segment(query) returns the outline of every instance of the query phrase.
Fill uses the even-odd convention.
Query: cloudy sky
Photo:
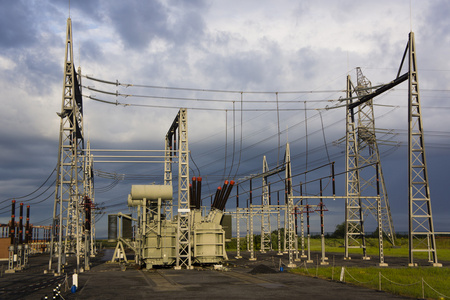
[[[90,140],[92,149],[162,150],[164,146],[164,137],[180,107],[188,108],[189,145],[191,152],[191,176],[203,176],[203,197],[208,197],[225,178],[237,180],[261,171],[264,154],[271,169],[283,160],[285,142],[290,141],[294,175],[335,161],[337,173],[345,170],[345,147],[336,141],[345,136],[345,110],[341,108],[326,109],[337,105],[343,96],[348,73],[356,83],[356,66],[375,85],[392,81],[396,76],[411,29],[415,32],[427,159],[435,226],[437,231],[450,231],[448,193],[445,188],[448,183],[450,110],[450,63],[447,57],[450,46],[450,3],[446,1],[401,0],[397,1],[166,1],[72,0],[70,10],[68,0],[23,1],[0,1],[0,86],[2,107],[0,111],[0,223],[9,220],[11,197],[32,205],[32,224],[50,225],[57,156],[61,103],[66,22],[70,14],[73,26],[74,61],[83,75],[123,84],[118,86],[83,78],[85,138]],[[381,160],[396,231],[407,231],[407,83],[403,84],[375,99],[376,127],[384,130],[379,133]],[[96,200],[104,214],[127,210],[125,203],[132,184],[162,183],[163,166],[159,164],[111,164],[96,162],[95,169],[105,176],[96,176]],[[333,231],[336,224],[344,221],[343,200],[328,203],[327,231]],[[295,177],[294,184],[327,175],[328,166],[317,171]],[[97,224],[98,235],[106,236],[105,216]],[[345,193],[345,178],[341,175],[337,180],[339,194]],[[317,183],[306,187],[310,196],[318,193]],[[236,204],[233,198],[227,207],[231,211]],[[246,201],[242,195],[240,206]],[[120,94],[112,96],[103,92]]]

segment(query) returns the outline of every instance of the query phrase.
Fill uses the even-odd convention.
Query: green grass
[[[425,298],[439,299],[450,298],[450,268],[423,267],[411,268],[405,266],[400,268],[386,268],[368,267],[362,268],[352,267],[346,268],[345,277],[345,282],[380,290],[380,276],[381,278],[381,290],[395,294],[419,298],[423,298],[423,293]],[[322,278],[335,280],[339,280],[341,267],[317,267],[313,266],[306,268],[302,267],[290,271],[295,273]],[[385,257],[408,257],[409,253],[408,244],[408,238],[397,238],[395,248],[386,240],[384,240],[384,253]],[[436,245],[438,261],[450,261],[450,238],[446,238],[436,237]],[[325,247],[326,253],[342,253],[345,251],[343,238],[325,238]],[[368,256],[377,257],[379,254],[378,243],[378,238],[366,238],[367,252]],[[310,238],[311,251],[321,251],[321,238]],[[416,252],[413,257],[416,259],[427,259],[429,254]],[[236,251],[236,239],[233,239],[227,250],[232,251]],[[362,254],[362,249],[349,249],[350,254]],[[246,250],[246,239],[241,237],[241,249]],[[255,237],[255,250],[258,250],[260,245],[258,237]],[[277,241],[274,239],[273,245],[277,247]]]
[[[398,238],[396,241],[396,247],[392,247],[391,243],[384,239],[384,256],[403,257],[408,257],[409,253],[408,244],[408,238]],[[438,261],[450,261],[450,238],[442,238],[436,237],[436,245],[438,257]],[[344,253],[344,239],[340,238],[325,238],[325,251],[328,253]],[[367,255],[375,257],[379,255],[378,242],[378,238],[366,238],[367,251]],[[311,251],[321,251],[321,238],[310,238]],[[227,243],[227,251],[236,251],[236,238],[233,238],[231,242]],[[428,259],[428,253],[415,253],[413,258],[422,259]],[[259,236],[255,236],[255,250],[260,250],[260,240]],[[362,250],[358,249],[352,248],[348,250],[350,254],[362,254]],[[246,238],[241,238],[241,250],[247,250],[246,242]],[[277,242],[273,238],[274,242],[273,245],[276,251]],[[305,239],[305,248],[306,246],[306,237]]]
[[[391,243],[385,240],[384,243],[384,256],[404,257],[408,257],[409,253],[408,242],[408,238],[400,238],[396,240],[396,247],[392,247]],[[450,238],[442,238],[436,237],[436,247],[438,256],[438,260],[450,261]],[[327,238],[329,239],[325,239],[325,248],[326,252],[344,253],[344,243],[343,239]],[[374,238],[366,238],[367,254],[370,256],[379,256],[378,239]],[[321,251],[321,240],[315,238],[310,240],[311,247],[311,251]],[[422,259],[428,259],[428,253],[415,253],[413,258]],[[362,253],[361,249],[350,248],[348,253]]]
[[[450,269],[446,268],[423,267],[415,268],[384,268],[370,267],[364,268],[350,267],[345,270],[345,282],[367,287],[374,289],[380,289],[380,276],[381,278],[381,290],[395,294],[419,298],[425,297],[426,298],[439,299],[443,297],[450,297]],[[300,267],[290,271],[293,273],[328,279],[340,280],[341,267],[314,267],[310,268]],[[425,281],[422,286],[422,279]]]

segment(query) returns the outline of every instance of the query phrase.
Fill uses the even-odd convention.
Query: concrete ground
[[[107,249],[92,261],[91,271],[79,273],[79,288],[74,294],[70,292],[74,262],[72,258],[66,269],[67,276],[55,276],[51,274],[44,274],[44,270],[48,268],[48,255],[41,255],[30,257],[30,268],[11,274],[1,273],[0,284],[0,299],[41,299],[47,294],[51,300],[52,290],[58,283],[62,284],[64,299],[169,299],[173,298],[194,299],[247,299],[296,298],[303,297],[317,299],[408,299],[386,293],[359,287],[335,281],[330,281],[283,272],[279,271],[280,262],[287,269],[288,255],[278,256],[276,252],[255,253],[257,261],[248,261],[249,254],[246,250],[241,253],[242,259],[234,259],[235,253],[229,253],[229,261],[222,270],[213,270],[212,266],[204,268],[197,266],[192,270],[175,270],[167,268],[148,270],[140,270],[132,264],[127,265],[105,262],[111,254],[111,249]],[[350,261],[344,260],[342,254],[328,253],[328,262],[337,266],[375,266],[378,262],[376,257],[369,261],[362,260],[360,256],[354,255]],[[406,266],[408,259],[385,257],[390,267]],[[311,257],[315,262],[306,265],[313,274],[320,254],[313,253]],[[305,262],[297,262],[298,266],[305,267]],[[6,263],[0,263],[1,269],[5,270]],[[428,265],[427,261],[419,261],[420,265]],[[444,268],[450,265],[444,262]],[[339,273],[340,267],[335,273]]]

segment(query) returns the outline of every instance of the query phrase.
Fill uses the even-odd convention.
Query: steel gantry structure
[[[83,107],[80,86],[80,75],[75,70],[73,55],[72,22],[68,17],[67,24],[64,69],[64,76],[61,112],[57,114],[60,118],[59,151],[58,150],[57,175],[55,190],[55,197],[53,213],[53,227],[51,238],[49,266],[49,270],[52,270],[52,264],[53,256],[57,256],[58,260],[57,269],[57,273],[61,273],[61,266],[64,262],[66,255],[72,254],[76,254],[77,260],[77,271],[79,270],[80,262],[79,260],[82,255],[81,251],[87,251],[81,247],[81,238],[83,225],[81,211],[82,195],[84,191],[83,186],[83,181],[85,173],[84,157]]]
[[[418,73],[414,34],[410,32],[408,41],[396,78],[388,84],[383,85],[370,93],[359,97],[356,102],[351,102],[351,95],[347,91],[347,120],[353,115],[353,109],[371,100],[375,97],[403,82],[408,80],[408,169],[409,184],[408,199],[409,233],[409,265],[414,266],[418,265],[414,261],[414,252],[427,252],[433,265],[438,267],[443,265],[438,263],[430,195],[424,141],[424,135],[421,111]],[[400,76],[403,64],[406,60],[408,54],[408,71],[404,74]],[[352,208],[346,206],[346,213]],[[346,232],[346,241],[350,233]],[[350,155],[346,155],[349,161]],[[351,147],[347,147],[348,152]],[[362,214],[360,214],[361,218],[362,223]],[[346,170],[349,172],[351,168]],[[346,223],[350,222],[346,219]],[[350,90],[349,85],[347,90]],[[347,81],[349,84],[349,77]]]
[[[384,177],[381,166],[380,157],[376,135],[375,121],[373,105],[373,100],[369,100],[358,107],[358,120],[357,133],[358,143],[357,152],[358,166],[361,168],[359,173],[360,187],[362,195],[375,195],[378,181],[380,189],[381,209],[381,229],[393,245],[395,245],[395,234],[389,202],[388,196],[385,184]],[[357,84],[355,91],[358,97],[362,97],[371,93],[372,89],[371,83],[363,74],[360,68],[356,68],[357,74]],[[378,212],[378,206],[375,202],[366,200],[363,210],[365,215],[371,213],[376,219]],[[372,167],[364,168],[369,165]]]
[[[178,113],[167,133],[165,143],[166,147],[165,172],[165,185],[170,185],[172,179],[170,162],[172,161],[173,154],[173,150],[178,149],[178,207],[177,232],[176,269],[180,269],[184,267],[188,269],[192,268],[191,261],[191,249],[190,244],[191,240],[190,219],[189,184],[189,155],[188,140],[187,111],[185,108],[181,108]]]
[[[57,274],[61,273],[67,255],[75,254],[77,261],[77,272],[80,272],[80,259],[84,259],[84,271],[89,269],[89,257],[94,256],[96,251],[95,246],[95,224],[94,201],[93,172],[93,158],[90,152],[90,146],[88,141],[86,150],[85,146],[83,123],[83,104],[81,92],[81,68],[76,73],[74,64],[73,51],[72,24],[70,17],[67,22],[62,103],[61,112],[57,113],[60,118],[60,130],[58,150],[57,173],[53,214],[52,229],[50,237],[50,249],[49,270],[52,270],[53,257],[57,257]]]
[[[351,259],[348,252],[349,248],[363,248],[363,258],[367,260],[364,224],[364,217],[368,214],[372,214],[378,221],[378,214],[381,213],[381,226],[382,230],[393,245],[395,244],[395,236],[388,198],[381,166],[380,158],[375,130],[375,122],[373,106],[373,100],[371,99],[354,108],[346,109],[346,187],[345,226],[346,230],[345,239],[345,259]],[[372,94],[372,87],[370,81],[363,75],[360,68],[356,68],[357,74],[357,87],[354,86],[349,75],[347,79],[347,92],[346,96],[347,108],[351,105],[354,98],[359,99]],[[378,182],[380,187],[381,211],[378,210],[378,198],[370,198],[366,196],[377,196]]]

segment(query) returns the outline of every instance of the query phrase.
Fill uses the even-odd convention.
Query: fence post
[[[381,285],[381,272],[379,272],[379,291],[381,291],[382,290]]]
[[[345,282],[345,273],[344,275],[345,270],[344,267],[345,269],[344,265],[341,270],[340,279],[341,282]]]
[[[425,299],[424,292],[424,281],[422,276],[422,299]]]

